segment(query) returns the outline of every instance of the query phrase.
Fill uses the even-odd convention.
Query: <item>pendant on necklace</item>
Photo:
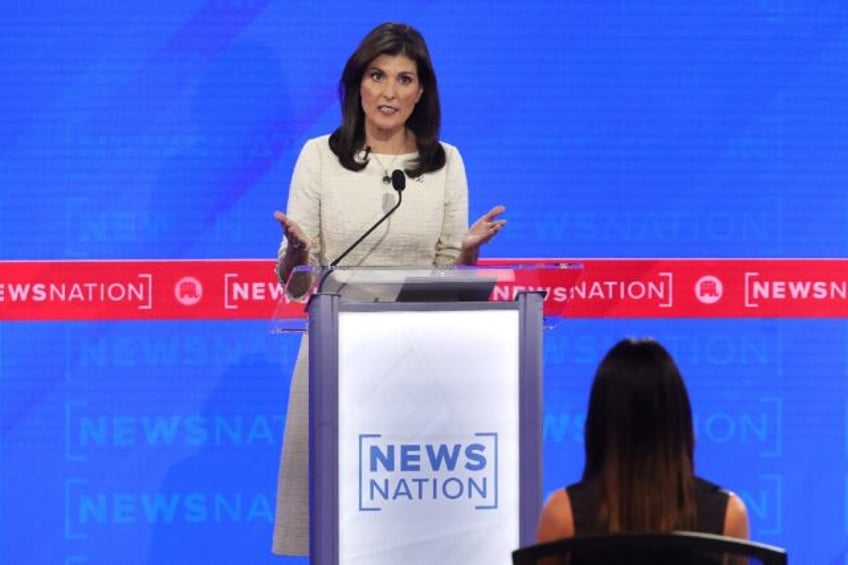
[[[387,170],[385,173],[384,171],[384,175],[382,178],[382,182],[387,185],[391,183],[391,177],[389,176]]]

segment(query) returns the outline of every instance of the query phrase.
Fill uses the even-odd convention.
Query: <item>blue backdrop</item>
[[[845,257],[848,252],[848,4],[843,0],[598,1],[520,2],[227,0],[33,2],[4,6],[0,27],[0,257],[7,259],[206,258],[273,258],[281,234],[270,213],[284,206],[292,164],[305,139],[332,131],[339,119],[336,88],[342,65],[363,34],[384,20],[408,21],[427,36],[439,77],[444,117],[443,138],[461,148],[468,170],[474,218],[498,202],[508,205],[509,226],[485,251],[495,257]],[[0,325],[0,552],[5,563],[298,563],[270,556],[274,492],[286,397],[297,338],[269,335],[267,321],[249,322],[7,323]],[[844,320],[573,320],[546,334],[545,490],[576,480],[582,467],[582,422],[592,370],[607,348],[624,335],[655,335],[673,351],[689,384],[697,420],[698,472],[739,492],[749,507],[754,539],[787,546],[795,563],[843,563],[848,555],[848,334]]]

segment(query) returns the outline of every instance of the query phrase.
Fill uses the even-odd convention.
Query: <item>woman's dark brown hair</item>
[[[611,532],[624,531],[669,531],[677,529],[692,529],[695,525],[694,464],[694,436],[690,401],[678,367],[664,347],[655,341],[647,339],[626,339],[615,345],[598,366],[591,392],[585,430],[585,450],[586,458],[583,481],[598,481],[601,494],[600,526]]]
[[[411,178],[443,168],[446,160],[445,152],[439,141],[441,110],[436,77],[426,43],[422,35],[409,25],[398,23],[385,23],[378,26],[366,35],[346,63],[339,84],[339,93],[342,115],[341,125],[331,134],[329,142],[331,149],[345,168],[354,171],[362,170],[368,163],[356,159],[356,155],[363,149],[365,140],[364,123],[365,118],[361,103],[360,86],[362,78],[372,61],[382,55],[404,55],[416,62],[418,78],[423,92],[406,125],[416,136],[418,155],[417,161],[413,162],[407,172]]]

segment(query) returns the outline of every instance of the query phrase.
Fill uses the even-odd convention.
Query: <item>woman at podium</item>
[[[364,37],[344,66],[339,85],[342,122],[331,134],[308,140],[301,150],[292,175],[286,211],[274,213],[284,232],[278,254],[277,271],[280,280],[292,293],[307,292],[312,285],[309,273],[300,281],[290,280],[291,272],[300,265],[356,267],[434,267],[476,263],[480,248],[504,227],[503,206],[495,206],[469,228],[467,182],[463,160],[457,148],[439,139],[441,111],[436,77],[425,40],[417,30],[405,24],[387,23],[377,26]],[[296,362],[290,390],[279,476],[273,550],[277,554],[305,556],[308,552],[308,390],[307,343],[304,337]]]

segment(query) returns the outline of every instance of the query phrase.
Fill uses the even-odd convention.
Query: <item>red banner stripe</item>
[[[535,290],[546,292],[545,313],[574,318],[835,318],[848,317],[848,259],[544,259],[501,259],[481,261],[483,267],[519,266],[512,276],[501,276],[492,300],[512,300],[517,292]],[[224,260],[0,261],[0,320],[168,320],[304,318],[304,303],[288,301],[276,280],[273,260]],[[537,268],[557,266],[577,262],[583,269]]]

